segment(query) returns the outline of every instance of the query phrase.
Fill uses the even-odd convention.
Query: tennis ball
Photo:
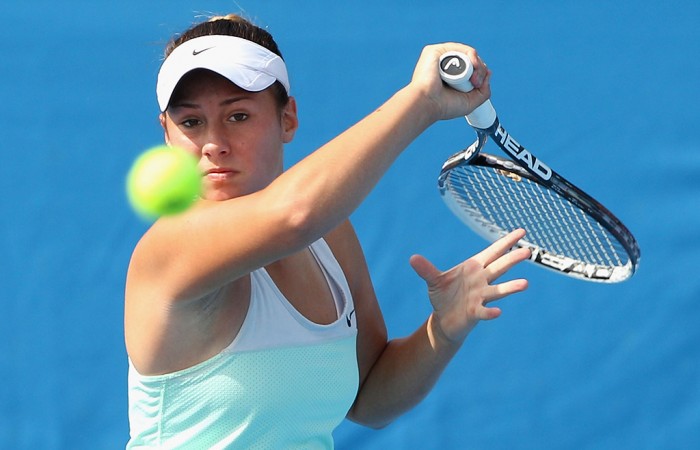
[[[146,219],[154,219],[161,216],[179,214],[191,206],[201,193],[202,185],[202,176],[197,166],[197,161],[192,155],[181,149],[164,145],[160,145],[147,150],[135,160],[127,176],[126,187],[128,200],[135,211]]]

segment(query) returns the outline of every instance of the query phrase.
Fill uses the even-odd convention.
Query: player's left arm
[[[348,279],[355,304],[358,324],[358,361],[360,372],[360,389],[355,402],[348,414],[348,419],[376,429],[385,426],[420,402],[431,390],[448,364],[457,352],[469,332],[479,320],[495,318],[501,311],[485,306],[490,302],[527,288],[523,279],[503,283],[494,282],[512,266],[527,258],[527,250],[508,251],[520,237],[516,234],[496,242],[484,251],[446,272],[440,272],[423,258],[413,258],[411,263],[420,276],[425,279],[434,312],[412,335],[387,342],[387,332],[370,279],[365,260],[351,226],[347,223],[334,232],[329,241]]]

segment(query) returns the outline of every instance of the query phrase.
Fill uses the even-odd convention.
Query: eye
[[[192,128],[203,123],[198,119],[191,118],[183,120],[179,123],[186,128]]]
[[[229,117],[229,121],[233,122],[237,122],[244,121],[248,118],[248,114],[244,113],[234,113]]]

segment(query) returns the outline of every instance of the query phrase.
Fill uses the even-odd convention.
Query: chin
[[[237,189],[220,189],[207,189],[202,197],[207,200],[214,201],[223,201],[242,196],[247,194],[246,192],[242,192]]]
[[[219,191],[215,191],[217,192],[211,192],[207,193],[202,197],[205,199],[211,201],[222,201],[229,200],[229,199],[237,197],[236,195],[231,195],[227,193]]]

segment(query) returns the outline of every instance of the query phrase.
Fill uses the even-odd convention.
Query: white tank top
[[[131,435],[127,448],[280,449],[333,449],[332,431],[345,417],[356,396],[359,382],[356,351],[357,329],[352,298],[343,272],[325,241],[320,240],[311,245],[311,249],[325,275],[339,310],[339,318],[329,326],[313,323],[296,311],[279,290],[265,270],[261,268],[251,273],[251,296],[249,309],[240,331],[232,343],[218,355],[193,367],[169,374],[157,376],[142,376],[129,364],[129,415]]]

